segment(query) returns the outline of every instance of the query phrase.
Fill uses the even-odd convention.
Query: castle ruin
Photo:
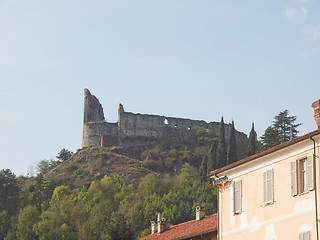
[[[125,112],[122,104],[119,104],[118,113],[118,120],[116,123],[112,123],[105,121],[103,109],[99,101],[88,89],[84,89],[84,109],[83,136],[82,147],[93,145],[103,146],[126,145],[132,145],[146,143],[158,143],[165,140],[184,143],[196,143],[197,139],[197,128],[211,129],[214,132],[218,132],[220,123],[218,122],[210,122],[208,123],[204,121],[153,115]],[[247,143],[247,135],[241,132],[236,131],[236,137],[238,146],[242,146]],[[225,135],[227,141],[230,135],[230,128],[231,124],[225,124]]]

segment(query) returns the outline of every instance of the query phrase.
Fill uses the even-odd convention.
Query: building
[[[320,197],[319,193],[320,177],[319,153],[320,149],[320,99],[312,104],[318,129],[303,136],[296,138],[277,146],[211,172],[210,176],[218,189],[218,212],[219,216],[218,229],[218,239],[225,240],[245,239],[250,240],[311,240],[319,240],[319,217]]]
[[[205,216],[205,211],[204,207],[197,207],[196,212],[196,219],[191,221],[186,222],[176,225],[170,227],[169,220],[164,218],[161,220],[151,222],[151,230],[152,228],[151,234],[139,240],[201,240],[199,239],[216,240],[217,238],[217,233],[218,215],[216,214],[208,216]]]
[[[141,144],[156,145],[163,141],[170,141],[184,143],[195,143],[197,140],[197,129],[202,128],[216,132],[219,130],[220,122],[210,122],[208,123],[202,120],[194,120],[188,119],[136,113],[126,112],[122,104],[119,105],[118,112],[118,122],[107,122],[104,115],[103,108],[98,99],[86,88],[84,91],[84,105],[83,128],[83,134],[82,147],[93,145],[101,146],[105,147],[117,145],[121,145],[123,146]],[[237,147],[246,146],[247,142],[247,135],[241,132],[236,131],[237,143]],[[225,134],[227,140],[230,136],[230,130],[231,124],[225,124]]]

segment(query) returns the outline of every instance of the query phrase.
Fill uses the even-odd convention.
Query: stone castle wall
[[[95,145],[102,145],[104,146],[111,145],[114,139],[114,145],[129,145],[141,143],[148,141],[159,141],[168,140],[180,142],[194,142],[198,139],[196,133],[199,128],[211,129],[216,133],[219,129],[220,122],[212,122],[208,123],[204,121],[179,118],[169,117],[156,115],[140,114],[125,112],[123,107],[120,103],[119,110],[118,123],[111,123],[104,121],[103,109],[97,98],[89,92],[89,90],[85,89],[84,117],[83,136],[82,146]],[[240,146],[247,142],[247,137],[244,133],[236,131],[237,144]],[[228,141],[230,134],[230,128],[231,124],[225,124],[225,136]]]

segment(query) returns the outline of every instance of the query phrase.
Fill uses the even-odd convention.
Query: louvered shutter
[[[314,179],[313,174],[314,176],[313,172],[314,174],[313,165],[313,155],[309,155],[307,158],[307,189],[309,190],[313,190],[314,188],[314,181],[313,181]]]
[[[297,195],[298,190],[297,189],[297,163],[296,161],[292,161],[291,164],[291,195],[293,196]]]
[[[267,176],[268,192],[268,203],[273,203],[273,169],[272,169],[267,172]]]
[[[263,172],[263,185],[264,203],[265,205],[273,202],[273,169],[270,169],[270,170]]]
[[[235,181],[234,184],[234,213],[241,213],[242,209],[241,208],[241,181]]]
[[[267,198],[268,200],[267,193],[267,172],[263,172],[263,200],[264,204],[267,204]]]
[[[310,240],[310,231],[306,232],[304,232],[299,234],[299,240]]]

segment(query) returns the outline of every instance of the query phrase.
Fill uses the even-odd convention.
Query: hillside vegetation
[[[38,173],[36,177],[17,177],[10,170],[0,172],[0,178],[5,175],[4,181],[10,179],[10,184],[4,185],[13,191],[2,198],[11,200],[12,205],[0,200],[0,239],[125,239],[137,239],[150,234],[150,221],[155,220],[158,212],[164,217],[169,218],[171,224],[178,224],[195,218],[195,206],[204,206],[208,215],[215,213],[216,209],[217,190],[210,182],[207,175],[213,169],[228,163],[228,159],[236,160],[236,156],[245,154],[237,149],[230,150],[231,143],[226,143],[222,134],[209,132],[201,128],[198,133],[198,143],[193,145],[179,143],[167,142],[152,146],[148,145],[104,147],[92,146],[80,149],[75,153],[58,161],[43,161],[38,166]],[[116,238],[120,235],[125,238]]]

